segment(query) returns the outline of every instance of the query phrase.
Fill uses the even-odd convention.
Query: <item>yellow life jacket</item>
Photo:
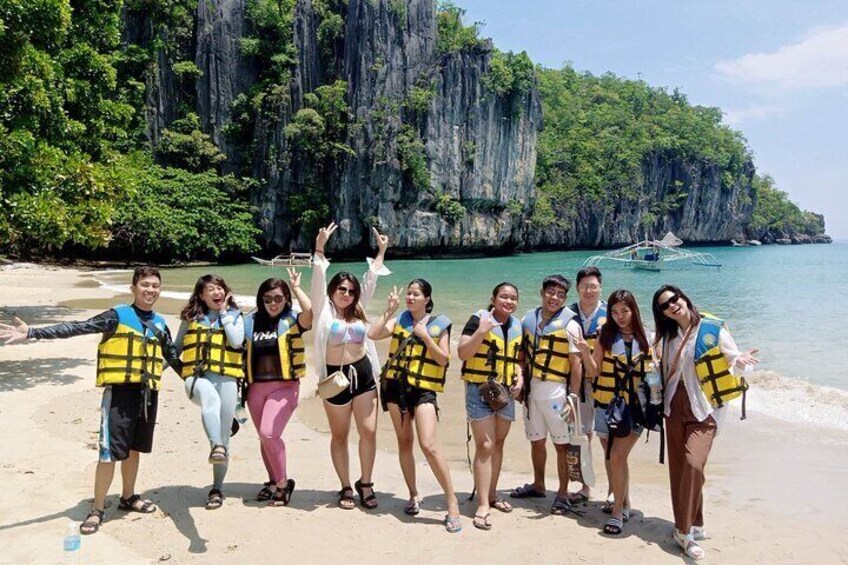
[[[129,305],[121,305],[114,308],[118,316],[118,326],[114,334],[100,343],[98,347],[96,386],[116,385],[145,382],[151,390],[159,390],[161,386],[161,378],[164,366],[161,345],[151,330],[145,327],[133,307]],[[163,332],[167,332],[167,326],[164,319],[158,314],[154,313],[150,323]]]
[[[592,383],[592,395],[595,407],[606,408],[615,395],[617,385],[619,394],[629,403],[631,384],[630,380],[624,380],[628,372],[628,366],[634,367],[631,373],[633,390],[636,390],[646,374],[654,370],[651,348],[646,352],[641,351],[637,340],[633,340],[631,346],[630,364],[628,364],[626,345],[620,334],[618,334],[610,350],[604,352],[603,358],[599,374]]]
[[[607,305],[606,301],[601,300],[598,307],[590,320],[588,320],[588,330],[579,307],[579,302],[574,303],[569,307],[575,314],[579,325],[583,334],[583,338],[587,343],[591,352],[594,352],[595,344],[601,328],[607,320]]]
[[[243,349],[231,347],[227,341],[224,329],[219,320],[213,326],[210,322],[208,317],[204,315],[201,319],[193,320],[189,324],[183,341],[181,358],[183,365],[181,374],[183,378],[193,376],[196,370],[201,374],[207,371],[234,378],[244,378],[243,355]],[[230,311],[230,315],[242,315],[237,311]]]
[[[304,344],[300,327],[297,322],[297,312],[290,311],[281,317],[277,325],[277,339],[281,371],[281,380],[288,381],[300,379],[306,375],[305,353]],[[255,317],[255,313],[245,316],[244,321],[246,344],[246,375],[249,383],[253,382],[252,356],[253,352],[253,334]]]
[[[522,326],[520,321],[514,316],[509,317],[509,328],[505,333],[502,325],[494,328],[486,335],[472,358],[464,361],[461,371],[462,379],[474,383],[483,383],[491,377],[508,387],[513,385],[523,337]],[[474,314],[479,318],[486,314],[487,310],[481,310]]]
[[[695,368],[702,391],[714,408],[722,407],[725,403],[741,395],[743,399],[743,419],[745,414],[745,398],[748,385],[743,377],[731,374],[730,367],[719,346],[719,334],[725,322],[710,314],[702,313],[695,348]]]
[[[568,308],[563,308],[550,319],[540,331],[539,327],[541,307],[527,312],[522,322],[525,338],[526,349],[528,353],[531,377],[543,380],[548,380],[560,382],[567,382],[570,377],[569,344],[566,327],[576,314]]]
[[[383,374],[389,379],[405,378],[408,384],[415,387],[436,392],[443,392],[448,365],[440,366],[422,340],[413,334],[414,321],[412,315],[409,311],[404,311],[397,319],[392,335],[389,351],[389,359],[383,369]],[[427,324],[428,333],[437,342],[444,331],[448,331],[451,325],[451,320],[446,316],[440,315],[435,317],[431,317]],[[398,353],[398,348],[404,343],[402,352]]]

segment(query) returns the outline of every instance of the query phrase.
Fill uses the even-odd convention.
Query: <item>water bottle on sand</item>
[[[654,405],[658,405],[662,403],[662,393],[660,380],[660,376],[655,372],[651,372],[645,377],[650,391],[650,403]]]
[[[81,562],[80,556],[81,548],[81,538],[78,525],[72,522],[68,524],[63,539],[63,564],[70,564],[79,565]]]

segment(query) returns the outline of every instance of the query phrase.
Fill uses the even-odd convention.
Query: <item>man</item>
[[[544,279],[540,293],[541,306],[527,312],[522,321],[526,359],[525,374],[530,375],[525,390],[525,436],[531,443],[531,456],[534,472],[533,483],[516,488],[509,495],[514,498],[545,497],[545,468],[547,455],[546,440],[549,434],[556,450],[559,486],[550,512],[555,515],[563,515],[571,509],[568,493],[567,451],[569,440],[568,424],[559,416],[565,406],[569,391],[577,391],[582,384],[581,358],[573,340],[579,338],[581,330],[575,319],[575,312],[564,306],[571,284],[564,276],[556,274]]]
[[[0,323],[0,337],[7,345],[31,339],[60,339],[86,334],[101,333],[103,338],[98,346],[97,387],[103,387],[98,463],[95,476],[94,499],[91,511],[80,526],[81,534],[92,534],[97,532],[104,518],[104,504],[114,475],[115,461],[120,461],[123,484],[119,509],[149,514],[157,509],[153,503],[134,493],[139,464],[139,454],[151,452],[157,409],[158,394],[165,356],[171,366],[179,369],[169,331],[163,318],[151,309],[160,296],[161,276],[157,268],[149,267],[135,268],[130,289],[133,296],[133,305],[119,305],[86,321],[58,324],[41,328],[31,328],[16,316],[14,326]]]
[[[606,322],[607,316],[606,302],[601,300],[602,284],[602,276],[600,270],[596,267],[586,267],[577,272],[576,284],[579,301],[569,306],[576,314],[583,337],[588,343],[592,352],[602,325]],[[580,375],[582,383],[579,388],[580,394],[580,408],[583,425],[583,432],[587,434],[590,445],[594,428],[594,408],[591,394],[592,390],[591,382],[582,378],[582,365]],[[582,484],[579,491],[570,496],[571,503],[580,503],[588,501],[590,493],[590,485]],[[603,508],[605,512],[611,511],[611,504],[608,499]],[[609,461],[605,459],[605,465],[608,469]]]

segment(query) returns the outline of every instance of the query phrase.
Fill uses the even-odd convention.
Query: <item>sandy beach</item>
[[[290,474],[298,483],[290,507],[273,508],[251,501],[266,477],[254,428],[248,423],[232,441],[224,507],[212,512],[202,507],[211,481],[208,448],[198,409],[185,397],[180,379],[170,370],[164,375],[154,453],[142,457],[138,489],[160,506],[152,516],[117,511],[120,480],[116,472],[101,532],[81,539],[83,563],[219,563],[250,559],[328,563],[343,560],[350,563],[513,562],[524,560],[557,563],[675,563],[684,558],[671,536],[673,526],[666,467],[657,462],[658,436],[639,442],[631,457],[631,498],[636,512],[618,540],[600,534],[605,515],[599,509],[607,488],[599,445],[595,442],[596,495],[579,516],[553,517],[549,513],[555,479],[553,449],[548,450],[548,498],[517,501],[511,514],[493,513],[494,529],[481,532],[470,525],[475,503],[466,501],[473,483],[465,461],[465,420],[455,357],[447,392],[441,398],[440,441],[451,462],[453,480],[462,501],[463,531],[455,536],[445,532],[441,524],[446,507],[434,478],[418,453],[418,482],[424,505],[420,516],[410,518],[401,511],[408,496],[393,449],[395,439],[388,418],[381,414],[378,434],[379,448],[374,475],[380,506],[376,511],[345,511],[336,507],[337,480],[331,466],[323,410],[314,396],[314,371],[302,384],[301,405],[285,432]],[[62,560],[62,537],[68,522],[83,520],[91,502],[96,454],[100,391],[93,386],[97,335],[0,347],[0,427],[4,435],[0,475],[0,563],[55,563]],[[848,555],[840,527],[848,516],[848,433],[788,423],[754,412],[741,422],[735,405],[711,453],[705,499],[707,563],[847,563]],[[35,326],[88,317],[128,298],[101,288],[87,272],[44,267],[0,269],[0,321],[8,322],[14,313]],[[515,423],[507,442],[505,465],[499,484],[504,497],[510,489],[530,480],[529,447],[520,421]],[[177,300],[158,304],[175,331]],[[352,451],[352,477],[359,476],[355,447]]]

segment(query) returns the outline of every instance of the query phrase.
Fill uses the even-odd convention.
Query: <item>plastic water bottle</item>
[[[658,405],[662,403],[662,393],[660,380],[660,376],[655,372],[651,372],[646,377],[646,381],[650,390],[650,403],[653,405]]]
[[[69,523],[63,538],[63,563],[79,565],[81,561],[80,555],[81,551],[81,538],[78,525],[75,523]]]

